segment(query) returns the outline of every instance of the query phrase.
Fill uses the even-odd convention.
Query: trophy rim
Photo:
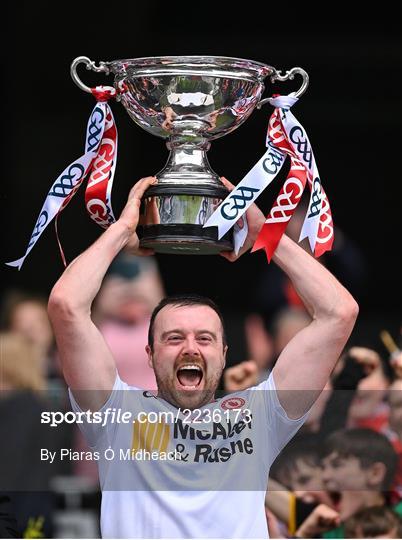
[[[248,59],[234,57],[207,55],[182,55],[178,56],[157,56],[119,59],[103,63],[107,68],[117,75],[124,73],[127,68],[137,68],[140,74],[145,74],[144,72],[155,74],[159,71],[167,71],[172,74],[179,70],[183,70],[190,74],[192,70],[199,72],[201,70],[207,72],[211,70],[218,70],[227,76],[231,76],[237,78],[242,75],[246,77],[253,77],[261,81],[276,71],[273,66],[260,62]]]

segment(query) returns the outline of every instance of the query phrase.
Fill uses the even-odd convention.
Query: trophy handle
[[[281,71],[278,71],[274,69],[274,73],[271,75],[270,79],[272,83],[277,80],[282,82],[288,80],[293,80],[294,76],[298,74],[302,76],[303,80],[302,84],[298,91],[291,95],[297,98],[304,94],[308,87],[309,83],[309,76],[305,70],[299,67],[295,67],[288,71],[283,75],[281,75]],[[271,98],[266,98],[257,103],[257,109],[259,109],[265,104],[269,102]]]
[[[99,62],[99,66],[96,66],[95,62],[91,61],[88,57],[83,56],[79,56],[73,60],[70,69],[70,73],[73,80],[78,87],[82,90],[88,93],[91,93],[91,89],[82,82],[77,73],[77,68],[79,64],[85,64],[87,70],[91,70],[97,72],[103,72],[109,74],[110,70],[105,62]]]

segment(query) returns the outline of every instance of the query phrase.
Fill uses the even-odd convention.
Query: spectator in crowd
[[[47,300],[42,296],[14,290],[9,292],[5,297],[2,308],[2,327],[4,330],[20,334],[37,349],[41,364],[40,368],[45,378],[61,377],[59,367],[55,361],[55,351],[53,334],[47,311]]]
[[[389,508],[389,490],[392,484],[396,469],[397,457],[390,443],[386,437],[372,430],[364,428],[340,430],[330,435],[326,440],[322,449],[322,477],[324,485],[332,498],[332,505],[321,504],[316,507],[299,527],[296,532],[296,537],[305,538],[319,537],[328,538],[346,538],[345,522],[362,510],[376,507]],[[402,502],[392,508],[396,513],[402,515]]]
[[[148,363],[148,359],[145,349],[147,344],[149,320],[153,309],[164,296],[163,286],[155,259],[148,257],[138,257],[122,251],[112,263],[106,275],[95,301],[94,312],[94,320],[101,332],[115,359],[118,371],[124,380],[141,388],[152,390],[156,388],[154,373]]]
[[[364,428],[339,430],[328,436],[322,447],[322,477],[325,487],[332,497],[334,508],[338,515],[340,523],[342,523],[361,509],[376,506],[389,506],[389,491],[393,483],[397,465],[397,456],[391,444],[385,436],[372,430]],[[344,538],[344,530],[342,526],[322,534],[326,538]],[[402,515],[402,503],[394,507],[396,511]]]
[[[322,479],[322,473],[320,461],[319,446],[320,439],[317,435],[308,433],[300,433],[283,449],[271,468],[266,499],[266,506],[275,516],[281,522],[285,524],[287,534],[293,535],[297,529],[317,506],[322,503],[331,506],[333,501],[326,491]]]
[[[300,433],[287,445],[275,461],[272,467],[270,475],[281,484],[294,493],[297,498],[307,505],[316,505],[322,502],[326,504],[331,504],[331,497],[326,493],[322,478],[322,474],[320,456],[320,440],[317,435],[308,433]]]
[[[245,321],[245,335],[250,360],[255,364],[256,374],[256,380],[251,384],[256,384],[268,376],[281,352],[294,336],[311,322],[310,316],[302,306],[294,306],[284,308],[278,312],[273,321],[269,332],[265,327],[263,318],[257,314],[250,314]],[[327,400],[330,394],[330,384],[328,383],[314,404],[302,430],[317,431],[319,427],[320,419]],[[224,376],[224,387],[227,392],[241,390],[239,384],[241,371],[236,371],[237,365],[226,370]],[[254,370],[254,366],[244,363],[243,366],[247,371]],[[229,378],[234,385],[228,386]]]
[[[275,362],[284,348],[298,332],[310,324],[311,319],[304,307],[287,307],[278,312],[273,321],[270,333],[266,330],[262,317],[256,314],[252,314],[247,317],[245,323],[245,335],[250,358],[256,362],[258,369],[258,381],[264,380],[267,377]]]
[[[364,366],[364,375],[358,383],[356,392],[348,412],[348,427],[352,428],[357,427],[365,427],[380,431],[388,422],[389,408],[385,401],[390,381],[389,375],[386,371],[384,362],[376,351],[363,347],[353,347],[350,352],[353,357]]]
[[[345,522],[345,536],[348,538],[386,538],[395,539],[402,538],[402,521],[400,515],[391,509],[383,506],[366,508],[358,512]]]
[[[391,384],[388,391],[389,419],[388,424],[382,428],[382,432],[385,434],[392,444],[398,456],[398,466],[394,484],[394,495],[395,499],[402,499],[402,379],[397,377]]]
[[[382,425],[387,421],[388,409],[384,402],[386,390],[383,386],[388,385],[379,355],[375,351],[362,347],[352,347],[342,355],[332,375],[325,400],[325,406],[316,420],[314,431],[318,432],[323,439],[333,432],[345,427],[369,427],[380,431]],[[378,389],[375,388],[378,382]]]
[[[39,519],[43,526],[42,534],[51,535],[52,527],[51,517],[53,509],[53,498],[49,490],[49,482],[51,477],[58,472],[57,465],[51,466],[40,459],[42,447],[51,450],[62,447],[61,440],[62,430],[52,433],[40,423],[41,412],[49,409],[48,403],[44,400],[42,391],[46,388],[46,380],[44,376],[42,360],[38,348],[21,335],[3,332],[0,336],[1,345],[0,384],[0,449],[0,491],[10,496],[13,504],[19,531],[25,531],[29,524]]]
[[[399,379],[397,379],[390,385],[388,393],[389,415],[389,428],[392,432],[393,436],[392,438],[396,438],[402,446],[402,378]]]

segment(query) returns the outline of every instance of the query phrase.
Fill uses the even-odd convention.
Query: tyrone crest
[[[244,406],[246,402],[243,398],[235,396],[224,400],[221,404],[221,408],[225,410],[235,409],[239,409]]]

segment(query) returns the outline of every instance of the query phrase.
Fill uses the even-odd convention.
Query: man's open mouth
[[[195,364],[188,364],[182,366],[177,370],[176,374],[180,387],[184,390],[194,390],[200,387],[203,377],[203,369],[199,366]]]

